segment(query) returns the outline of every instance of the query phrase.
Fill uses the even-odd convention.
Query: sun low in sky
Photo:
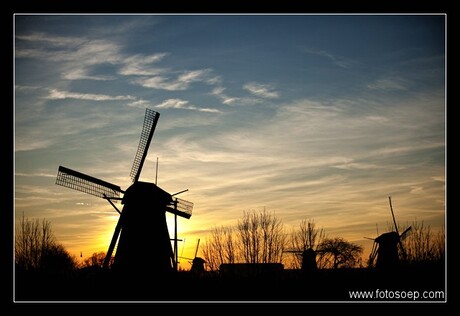
[[[139,181],[155,182],[170,194],[189,189],[179,197],[194,202],[192,218],[178,220],[179,238],[186,239],[181,255],[192,257],[199,239],[204,243],[213,227],[234,225],[243,215],[243,211],[265,209],[280,218],[288,230],[298,227],[302,219],[311,219],[331,237],[339,236],[370,249],[372,241],[365,239],[387,231],[392,222],[388,201],[390,195],[397,220],[402,226],[417,220],[436,229],[445,224],[446,138],[446,16],[441,14],[401,15],[212,15],[130,15],[16,14],[14,18],[14,165],[15,181],[14,211],[16,217],[45,218],[50,221],[57,238],[71,254],[89,256],[94,252],[107,250],[119,215],[105,200],[56,185],[57,168],[62,165],[127,189],[131,183],[130,172],[138,145],[146,107],[158,112],[160,116]]]

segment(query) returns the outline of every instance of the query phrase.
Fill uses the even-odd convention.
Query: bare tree
[[[283,256],[283,252],[285,248],[286,238],[283,225],[280,219],[275,216],[274,213],[268,213],[264,210],[263,212],[259,214],[260,218],[260,222],[262,234],[262,244],[263,248],[262,255],[262,263],[278,263],[282,261]]]
[[[289,251],[292,256],[291,265],[292,263],[292,268],[297,269],[301,268],[302,262],[302,252],[310,248],[316,251],[318,247],[318,245],[322,243],[325,238],[325,232],[323,228],[317,228],[314,220],[310,219],[303,219],[300,223],[298,229],[294,228],[290,236],[290,244],[291,250]],[[318,267],[322,268],[321,262],[317,263]]]
[[[86,258],[82,264],[82,267],[98,267],[102,268],[105,260],[106,254],[105,252],[94,252],[90,257]],[[110,266],[113,261],[114,257],[112,257],[109,265]]]
[[[360,261],[360,256],[363,251],[363,247],[361,246],[347,241],[343,238],[339,237],[333,238],[325,238],[318,248],[319,256],[324,263],[324,267],[328,268],[332,268],[336,269],[340,267],[355,267]]]
[[[206,242],[202,250],[203,255],[206,262],[207,268],[213,271],[218,270],[222,263],[234,263],[236,258],[236,246],[234,242],[233,233],[232,227],[226,227],[222,226],[220,227],[215,227],[211,232],[211,236]]]
[[[445,232],[444,225],[438,232],[433,232],[430,226],[425,226],[423,221],[421,222],[414,221],[411,226],[411,230],[406,234],[406,238],[403,239],[403,246],[409,263],[428,262],[444,262],[445,256]]]
[[[285,250],[286,236],[284,233],[284,226],[281,220],[272,213],[268,213],[265,209],[258,213],[256,211],[244,212],[243,218],[238,221],[237,228],[237,233],[242,261],[248,263],[278,263],[282,262],[284,248]]]
[[[76,265],[76,259],[67,252],[62,245],[58,244],[54,236],[50,222],[45,219],[41,221],[37,219],[30,220],[23,215],[16,225],[15,236],[15,263],[18,268],[25,271],[34,270],[54,270],[73,269]]]
[[[215,227],[211,232],[211,237],[206,242],[202,250],[204,259],[206,260],[207,268],[211,270],[219,270],[221,263],[233,263],[237,262],[252,263],[278,263],[282,262],[286,239],[284,231],[284,227],[280,219],[273,214],[263,211],[258,213],[255,211],[244,212],[243,218],[239,220],[235,230],[232,226],[226,227]]]

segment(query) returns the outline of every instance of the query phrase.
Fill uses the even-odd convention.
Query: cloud
[[[42,173],[25,173],[17,172],[16,171],[15,176],[28,177],[42,177],[55,178],[56,176],[56,174]]]
[[[62,38],[48,35],[46,45],[30,48],[23,48],[23,45],[18,45],[15,50],[15,56],[19,58],[32,58],[45,59],[51,61],[71,62],[74,67],[77,68],[93,65],[108,63],[120,63],[122,56],[119,51],[121,47],[117,44],[106,40],[93,40],[82,38]]]
[[[330,53],[326,51],[322,50],[309,49],[305,49],[305,52],[329,59],[330,60],[337,66],[341,67],[346,69],[351,67],[355,62],[349,59],[342,57],[337,56]]]
[[[219,98],[224,105],[240,105],[238,106],[252,105],[259,104],[263,102],[261,99],[248,97],[231,97],[224,93],[225,89],[224,87],[218,86],[213,89],[210,94]]]
[[[30,34],[20,35],[16,35],[16,39],[19,40],[35,42],[44,42],[58,47],[67,46],[71,46],[75,47],[80,45],[84,43],[87,39],[79,37],[63,36],[51,36],[45,33],[39,32],[35,32]]]
[[[141,100],[138,100],[128,103],[128,106],[132,107],[143,108],[149,107],[152,104],[149,101],[140,99]]]
[[[150,65],[158,62],[164,59],[169,53],[158,53],[156,54],[148,55],[144,55],[138,54],[130,56],[124,59],[122,63],[125,64],[119,69],[118,73],[122,75],[127,75],[148,76],[157,75],[165,71],[165,69],[151,67]]]
[[[156,108],[165,109],[171,108],[178,109],[194,110],[195,111],[214,113],[219,113],[220,111],[216,109],[206,108],[200,108],[189,104],[189,101],[178,99],[169,99],[155,106]]]
[[[132,100],[137,99],[133,96],[128,95],[124,96],[112,96],[101,94],[78,93],[66,91],[55,89],[49,89],[49,95],[44,98],[52,100],[73,99],[88,100],[95,101],[100,101],[123,100]]]
[[[146,88],[148,88],[164,90],[172,91],[185,90],[188,88],[188,84],[182,82],[174,81],[168,81],[168,79],[164,77],[158,76],[154,76],[156,77],[146,78],[141,78],[132,80],[132,83],[141,85],[142,86]]]
[[[177,81],[185,83],[189,83],[194,82],[203,81],[205,80],[207,75],[211,70],[209,69],[202,69],[204,70],[186,71],[184,72],[178,77]]]
[[[121,53],[121,46],[111,41],[98,39],[90,39],[83,37],[65,37],[49,35],[44,33],[34,33],[26,35],[17,35],[16,37],[19,41],[15,48],[15,58],[29,58],[45,60],[53,64],[53,68],[60,72],[62,78],[68,80],[113,80],[115,76],[104,74],[97,74],[92,73],[95,67],[99,65],[109,64],[116,65],[122,63],[124,57]],[[31,46],[26,42],[34,42]]]
[[[102,81],[109,80],[114,80],[115,78],[114,76],[102,75],[94,76],[96,75],[89,75],[88,73],[89,69],[85,68],[81,68],[79,69],[74,69],[67,71],[62,72],[62,76],[64,79],[71,80],[80,80],[84,79],[89,80],[98,80]]]
[[[210,69],[204,69],[200,70],[188,71],[184,71],[175,79],[170,79],[164,76],[156,76],[148,78],[144,78],[134,79],[132,82],[140,85],[147,88],[158,89],[172,91],[176,91],[187,90],[191,83],[198,82],[212,83],[216,82],[215,77],[209,78]]]
[[[267,98],[277,98],[279,97],[279,93],[275,91],[273,91],[273,87],[269,85],[260,84],[256,83],[248,83],[243,86],[244,89],[248,91],[252,94],[258,97]]]
[[[384,78],[382,79],[376,80],[376,81],[367,85],[367,89],[368,88],[372,90],[398,90],[400,91],[407,90],[407,86],[406,88],[407,83],[405,80],[393,78]]]
[[[54,36],[43,33],[34,33],[15,36],[20,41],[15,48],[15,58],[30,58],[46,60],[53,63],[63,79],[70,80],[92,80],[103,81],[117,79],[114,75],[101,72],[97,66],[110,64],[117,67],[116,74],[124,76],[137,76],[141,78],[132,79],[131,83],[147,88],[171,91],[180,91],[187,90],[192,83],[202,82],[208,85],[215,85],[221,83],[221,77],[212,73],[212,69],[184,70],[170,69],[163,67],[156,67],[156,65],[167,57],[169,53],[163,52],[147,55],[141,54],[127,55],[122,53],[123,46],[115,42],[104,39],[90,39],[83,37],[66,37]],[[25,45],[32,41],[34,45]]]

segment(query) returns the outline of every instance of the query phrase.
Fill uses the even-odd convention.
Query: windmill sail
[[[174,199],[176,200],[166,207],[166,211],[188,219],[192,216],[193,203],[182,199],[176,198]]]
[[[147,108],[145,114],[142,133],[140,139],[137,151],[131,171],[130,175],[133,181],[133,182],[137,182],[139,178],[148,150],[151,141],[153,137],[153,134],[159,118],[159,113],[155,111],[151,110]]]
[[[56,180],[56,184],[59,185],[76,190],[99,197],[104,198],[118,198],[123,192],[119,186],[110,183],[93,177],[59,165],[58,174]]]

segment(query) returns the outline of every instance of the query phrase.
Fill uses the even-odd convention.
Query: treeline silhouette
[[[15,235],[15,245],[14,249],[16,270],[23,271],[49,273],[54,273],[71,271],[77,267],[77,259],[68,253],[64,246],[57,241],[52,230],[51,223],[45,219],[28,219],[23,215],[17,224]]]
[[[246,211],[234,226],[214,227],[201,249],[207,273],[199,274],[183,271],[163,279],[159,276],[152,278],[148,273],[142,278],[142,269],[148,269],[150,263],[142,261],[142,254],[132,260],[139,260],[139,270],[134,278],[122,278],[102,268],[106,252],[97,252],[79,262],[57,240],[53,233],[51,223],[45,219],[28,219],[23,216],[16,224],[15,237],[15,294],[17,300],[33,301],[114,300],[120,299],[135,300],[264,300],[268,299],[293,300],[328,300],[347,299],[347,290],[367,289],[386,286],[399,289],[419,288],[444,289],[445,245],[445,230],[434,231],[422,222],[411,222],[412,231],[404,241],[407,258],[403,270],[390,274],[379,274],[366,266],[366,259],[361,257],[363,248],[340,237],[328,237],[324,228],[318,227],[313,219],[302,219],[297,227],[288,232],[280,218],[272,211]],[[282,273],[259,275],[255,278],[243,278],[237,275],[223,275],[220,270],[221,265],[237,263],[275,267],[279,264],[285,265]],[[302,251],[312,248],[317,253],[316,262],[318,270],[315,274],[302,274]],[[192,290],[177,291],[182,288]]]
[[[247,263],[280,263],[287,268],[300,269],[302,264],[302,253],[308,249],[313,249],[317,255],[317,267],[321,269],[334,268],[351,268],[359,266],[362,261],[361,256],[363,250],[362,246],[348,241],[341,237],[327,237],[323,228],[317,228],[314,220],[310,219],[301,220],[299,227],[288,234],[281,219],[273,212],[269,212],[265,210],[260,211],[252,210],[243,212],[243,217],[233,226],[217,226],[212,229],[210,236],[204,246],[203,252],[209,271],[218,271],[222,264]]]

